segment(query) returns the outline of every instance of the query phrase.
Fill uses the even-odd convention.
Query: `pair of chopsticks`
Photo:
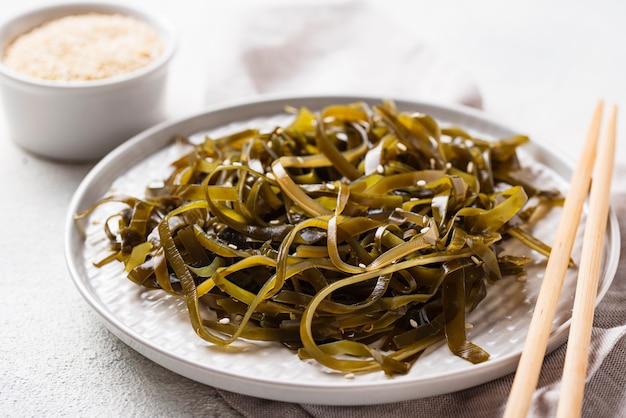
[[[589,211],[584,233],[582,253],[576,290],[557,413],[557,417],[568,418],[580,416],[582,405],[595,303],[596,299],[602,250],[609,209],[610,187],[614,166],[617,106],[612,106],[607,126],[600,145],[598,146],[603,109],[603,102],[599,101],[596,107],[577,166],[572,176],[570,190],[567,194],[562,214],[537,300],[527,336],[504,414],[505,418],[526,417],[536,388],[547,346],[551,328],[572,250],[584,203],[589,195]],[[594,169],[593,184],[590,193],[591,175]]]

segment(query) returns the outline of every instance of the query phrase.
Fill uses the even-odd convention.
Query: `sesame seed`
[[[163,181],[156,180],[154,180],[149,183],[148,187],[153,189],[162,188],[166,185],[165,184]]]
[[[410,319],[409,322],[410,326],[414,328],[417,328],[418,326],[418,324],[416,320],[414,319]]]
[[[221,324],[228,324],[230,323],[230,319],[228,317],[224,317],[219,320],[220,325]]]
[[[408,150],[407,146],[403,143],[399,143],[398,142],[397,147],[400,151],[405,152]]]
[[[384,174],[384,167],[382,165],[378,165],[376,171],[380,174]]]
[[[474,164],[471,160],[467,165],[467,170],[465,170],[469,173],[473,172],[474,170]]]
[[[233,244],[234,243],[229,243],[228,246],[229,247],[233,249],[238,249],[237,245]]]
[[[425,233],[429,231],[430,229],[430,227],[426,226],[427,227],[423,227],[420,231],[420,233],[424,234]]]
[[[468,329],[472,329],[474,327],[473,324],[469,323],[465,323],[465,328]]]
[[[431,169],[435,169],[436,165],[436,162],[434,158],[430,158],[429,162],[430,164]]]
[[[335,185],[332,183],[326,183],[325,185],[327,189],[333,191],[331,190],[335,190]]]
[[[470,258],[472,261],[473,262],[477,265],[479,265],[481,262],[479,258],[473,255]]]
[[[355,374],[353,373],[346,373],[344,376],[344,378],[349,379],[353,379],[355,378]]]
[[[416,185],[420,187],[424,187],[427,183],[425,180],[421,179],[416,182]]]
[[[366,265],[364,263],[360,263],[357,265],[361,268],[366,268]]]

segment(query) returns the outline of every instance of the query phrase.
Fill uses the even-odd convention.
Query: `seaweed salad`
[[[99,267],[112,262],[122,262],[129,280],[148,289],[160,289],[185,302],[192,327],[200,338],[223,347],[239,339],[276,341],[297,352],[301,359],[312,359],[329,368],[349,374],[382,370],[389,375],[407,373],[423,351],[444,340],[452,353],[475,364],[488,360],[490,354],[467,339],[465,315],[479,306],[491,283],[511,277],[523,279],[530,256],[505,253],[502,243],[512,239],[547,257],[551,248],[530,234],[532,223],[553,206],[564,203],[559,192],[543,190],[527,181],[516,149],[529,141],[526,135],[487,141],[457,127],[445,127],[427,114],[400,112],[390,100],[371,106],[361,102],[332,105],[315,112],[306,108],[294,109],[291,122],[266,131],[248,129],[198,142],[177,138],[190,149],[173,163],[159,185],[146,178],[145,196],[109,195],[76,216],[77,220],[88,218],[96,208],[114,201],[124,207],[102,221],[111,252],[93,263]]]

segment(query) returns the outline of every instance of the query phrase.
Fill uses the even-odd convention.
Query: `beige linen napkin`
[[[422,41],[394,25],[390,20],[371,9],[364,2],[351,1],[343,3],[303,5],[299,3],[289,7],[263,8],[249,10],[245,15],[234,16],[224,27],[223,37],[232,48],[220,49],[218,59],[206,70],[205,103],[210,104],[264,94],[313,95],[329,94],[338,95],[367,95],[386,98],[403,98],[448,103],[459,103],[479,108],[482,104],[481,96],[470,76],[458,63],[441,56]]]
[[[238,16],[223,35],[236,47],[222,53],[218,65],[211,66],[207,74],[205,103],[210,104],[232,99],[251,98],[264,94],[313,95],[328,94],[368,95],[462,104],[480,108],[483,100],[471,78],[460,65],[439,55],[420,40],[404,32],[360,2],[347,2],[337,5],[295,5],[288,7],[252,10],[246,16]],[[266,400],[219,390],[225,401],[246,417],[434,417],[495,417],[502,416],[514,375],[509,375],[480,386],[454,393],[391,404],[347,407],[293,404]],[[593,333],[592,352],[583,417],[606,417],[623,416],[626,409],[626,361],[618,360],[626,354],[626,282],[619,279],[626,275],[626,257],[622,257],[615,282],[598,309]],[[536,417],[554,416],[565,350],[563,345],[547,357],[529,416]],[[614,206],[622,225],[626,225],[626,187],[622,186],[614,195]],[[622,226],[622,241],[626,234]],[[622,167],[622,175],[626,174],[626,168]]]

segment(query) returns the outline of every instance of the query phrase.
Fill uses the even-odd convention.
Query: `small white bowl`
[[[0,25],[0,86],[5,116],[9,133],[14,142],[26,150],[41,156],[64,161],[92,161],[100,158],[122,142],[148,127],[160,122],[165,118],[164,107],[168,64],[176,51],[177,39],[171,25],[165,20],[147,11],[112,3],[70,3],[55,5],[26,12],[10,19]],[[130,73],[97,80],[79,81],[59,81],[39,79],[15,72],[2,63],[2,56],[6,48],[16,37],[48,21],[68,15],[90,13],[116,13],[134,17],[150,25],[160,37],[164,47],[162,55],[146,66]]]

